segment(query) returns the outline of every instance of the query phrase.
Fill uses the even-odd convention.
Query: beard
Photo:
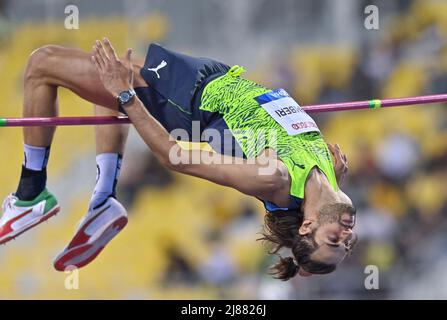
[[[344,220],[344,216],[350,219],[354,220],[356,213],[356,209],[351,204],[345,203],[330,203],[324,205],[317,214],[317,222],[319,225],[328,224]]]

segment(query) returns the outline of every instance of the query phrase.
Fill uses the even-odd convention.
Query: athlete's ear
[[[313,220],[305,219],[302,224],[298,230],[299,235],[304,236],[312,233],[311,224],[312,226]]]

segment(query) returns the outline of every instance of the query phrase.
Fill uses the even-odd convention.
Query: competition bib
[[[315,122],[298,104],[284,89],[278,89],[268,92],[255,98],[256,101],[260,104],[262,108],[268,112],[270,116],[274,118],[277,123],[286,130],[289,135],[295,135],[307,132],[311,132],[313,131],[320,132],[320,131]]]

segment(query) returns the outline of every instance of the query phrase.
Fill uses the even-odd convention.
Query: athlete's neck
[[[340,197],[333,189],[325,175],[317,168],[313,168],[309,174],[306,183],[305,188],[303,208],[305,218],[315,218],[321,207],[328,203],[332,202],[336,202],[340,201]]]

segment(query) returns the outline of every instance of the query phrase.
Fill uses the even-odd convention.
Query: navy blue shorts
[[[140,74],[148,85],[147,87],[139,87],[134,89],[148,111],[170,132],[175,129],[185,129],[191,136],[192,132],[192,121],[200,121],[200,127],[202,131],[204,129],[219,116],[213,113],[199,110],[200,104],[200,97],[204,87],[207,83],[216,78],[225,74],[231,68],[227,65],[208,58],[197,58],[174,52],[166,49],[157,44],[150,44],[146,57],[144,67],[140,70]],[[121,108],[121,112],[126,113]]]

